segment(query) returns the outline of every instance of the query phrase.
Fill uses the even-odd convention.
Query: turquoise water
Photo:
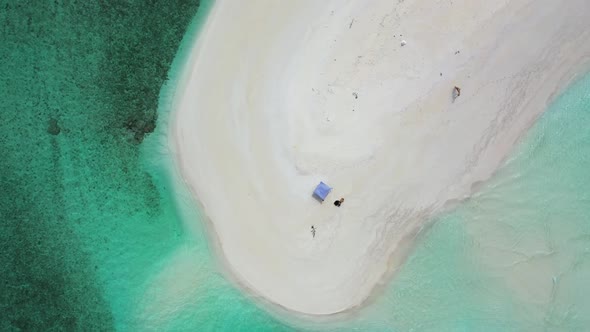
[[[144,280],[150,275],[152,266],[163,259],[182,242],[183,229],[176,215],[173,197],[163,192],[167,178],[144,167],[140,153],[144,139],[153,131],[157,116],[158,94],[183,36],[198,7],[198,1],[14,1],[0,0],[0,159],[0,284],[0,331],[103,330],[126,329]]]
[[[167,141],[172,93],[188,51],[211,2],[186,1],[25,2],[0,0],[0,97],[0,153],[0,238],[0,331],[54,330],[283,331],[299,330],[370,331],[490,331],[586,330],[590,325],[590,196],[585,190],[590,184],[590,130],[590,75],[577,82],[558,99],[529,132],[500,171],[472,198],[440,218],[419,237],[415,250],[380,297],[346,321],[311,324],[303,321],[284,320],[268,313],[223,276],[187,190],[179,183]]]

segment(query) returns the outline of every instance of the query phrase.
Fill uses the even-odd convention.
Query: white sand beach
[[[217,0],[186,64],[187,73],[177,92],[171,138],[181,173],[211,226],[213,241],[218,241],[222,257],[234,277],[248,291],[289,310],[314,315],[335,314],[362,305],[395,270],[411,250],[414,235],[435,215],[468,196],[498,168],[514,144],[546,108],[547,102],[587,65],[590,54],[590,1],[512,0],[395,1],[375,0],[285,1],[267,0],[239,1]],[[321,180],[334,188],[323,205],[312,197],[312,191]],[[346,199],[339,209],[331,203],[342,196]],[[461,87],[461,95],[454,100],[453,87]],[[310,227],[317,228],[313,238]]]

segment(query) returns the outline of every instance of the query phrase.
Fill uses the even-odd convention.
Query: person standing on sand
[[[335,206],[340,207],[343,202],[344,202],[344,198],[340,198],[340,199],[335,201],[334,204]]]
[[[312,237],[315,238],[316,230],[315,226],[312,225],[311,228]]]

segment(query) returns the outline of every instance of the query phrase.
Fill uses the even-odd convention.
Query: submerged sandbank
[[[309,314],[330,314],[356,307],[364,301],[386,273],[399,264],[399,244],[420,229],[428,219],[452,201],[465,198],[479,182],[491,176],[515,142],[545,108],[549,99],[584,65],[590,52],[590,4],[583,0],[561,3],[525,0],[500,3],[475,1],[393,3],[379,0],[369,2],[359,1],[302,1],[279,4],[270,0],[245,3],[222,1],[216,2],[186,65],[191,77],[179,89],[172,135],[181,172],[211,222],[225,259],[238,280],[252,291],[287,309]],[[322,179],[335,188],[329,199],[347,198],[341,208],[313,200],[311,190]],[[452,98],[453,86],[461,86],[461,97]],[[311,225],[318,229],[314,238],[311,233]]]

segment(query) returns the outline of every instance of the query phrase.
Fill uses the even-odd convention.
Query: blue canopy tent
[[[313,195],[320,199],[323,202],[333,188],[330,187],[326,184],[322,182],[320,182],[316,187],[313,193]]]

